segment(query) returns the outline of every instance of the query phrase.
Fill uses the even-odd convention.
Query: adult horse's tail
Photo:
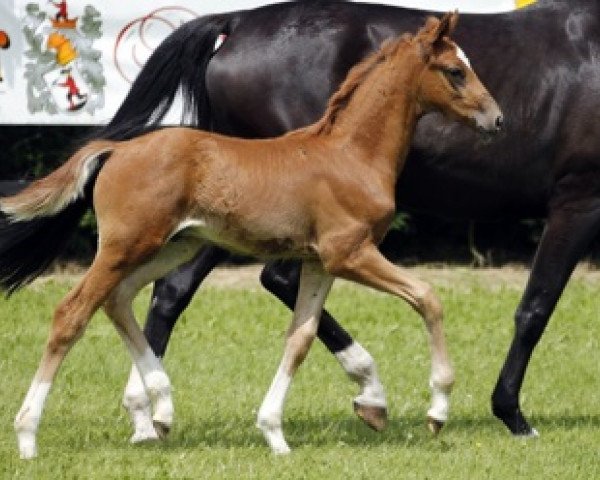
[[[99,141],[91,143],[80,150],[59,168],[47,176],[36,181],[14,196],[0,198],[0,287],[9,293],[37,277],[58,255],[71,234],[77,227],[85,211],[90,207],[92,190],[98,173],[111,148],[113,142]]]
[[[0,288],[10,292],[33,280],[57,257],[91,203],[91,191],[97,174],[106,156],[110,142],[96,141],[80,150],[60,168],[46,177],[35,182],[17,195],[0,199]],[[210,114],[205,81],[206,70],[219,35],[229,33],[233,14],[203,16],[181,26],[159,45],[145,64],[119,109],[109,124],[94,134],[95,139],[122,140],[136,136],[159,124],[170,108],[178,92],[182,94],[184,115],[189,118],[191,125],[206,129],[210,128]]]
[[[96,134],[96,138],[123,140],[136,136],[151,127],[159,125],[171,106],[178,92],[182,93],[184,117],[189,120],[188,125],[206,129],[210,127],[209,103],[207,98],[205,76],[208,63],[213,54],[219,35],[229,33],[231,14],[223,14],[200,17],[181,26],[162,42],[152,54],[138,75],[124,101],[109,124]]]

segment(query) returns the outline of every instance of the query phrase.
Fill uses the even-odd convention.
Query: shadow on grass
[[[455,416],[436,438],[427,430],[425,418],[418,416],[405,416],[400,419],[392,419],[384,432],[375,432],[354,417],[346,414],[314,415],[303,418],[289,418],[285,421],[284,430],[287,439],[292,449],[304,446],[361,446],[367,448],[389,445],[441,452],[451,450],[456,441],[462,442],[464,438],[488,438],[492,439],[511,438],[510,434],[501,422],[490,415],[477,417]],[[158,448],[168,450],[176,450],[190,448],[228,448],[267,447],[260,432],[248,418],[216,419],[206,422],[180,424],[167,440],[158,444],[140,445],[139,448]],[[600,415],[566,415],[556,416],[532,416],[532,424],[542,433],[557,430],[566,431],[579,428],[600,430]]]
[[[455,415],[436,438],[427,430],[424,417],[416,414],[391,419],[385,432],[374,432],[353,415],[340,411],[329,414],[312,414],[301,412],[285,419],[284,432],[292,449],[303,447],[361,447],[366,449],[387,446],[442,453],[474,439],[480,442],[491,442],[512,438],[502,423],[491,415],[473,416]],[[230,416],[211,418],[207,420],[187,418],[179,421],[167,439],[159,442],[130,445],[128,439],[131,434],[126,417],[80,423],[77,434],[64,428],[60,423],[49,422],[44,426],[40,441],[41,450],[46,446],[56,448],[57,435],[61,437],[61,442],[71,453],[102,449],[137,449],[150,452],[174,452],[196,449],[264,448],[266,454],[269,450],[260,432],[254,425],[253,418]],[[545,433],[558,432],[563,433],[578,429],[600,430],[600,415],[580,415],[558,414],[531,416],[532,424],[540,431],[543,440]]]

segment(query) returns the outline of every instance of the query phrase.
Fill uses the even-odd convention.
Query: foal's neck
[[[394,179],[400,172],[410,144],[420,112],[417,97],[417,87],[419,78],[425,65],[422,59],[408,41],[399,40],[397,44],[388,46],[389,51],[370,71],[349,97],[343,107],[339,108],[333,119],[328,133],[345,139],[344,144],[356,147],[359,152],[367,152],[368,157],[364,160],[370,163],[384,163],[380,167],[389,168],[394,174]]]

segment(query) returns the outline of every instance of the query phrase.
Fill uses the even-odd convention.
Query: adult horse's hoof
[[[355,401],[353,403],[354,410],[357,416],[363,420],[369,427],[378,432],[384,430],[387,425],[388,416],[387,415],[387,409],[384,407],[363,405]]]
[[[492,401],[492,411],[495,416],[504,423],[504,424],[515,437],[526,438],[534,438],[539,436],[538,432],[535,428],[531,427],[518,406],[516,407],[504,407],[500,406],[500,402],[495,400],[494,399],[498,394],[495,393]]]
[[[433,435],[437,435],[441,430],[445,424],[445,422],[438,420],[428,416],[427,419],[427,426],[430,431]]]
[[[535,428],[531,428],[530,431],[526,432],[512,434],[516,437],[519,438],[529,439],[527,438],[536,438],[541,437],[539,433]]]
[[[170,431],[171,425],[160,421],[154,420],[153,423],[154,428],[158,436],[161,440],[167,437]]]

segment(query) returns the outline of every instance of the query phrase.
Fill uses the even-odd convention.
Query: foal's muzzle
[[[490,99],[486,106],[476,113],[474,119],[478,130],[487,136],[494,135],[501,131],[504,126],[504,117],[500,109],[494,101]]]

